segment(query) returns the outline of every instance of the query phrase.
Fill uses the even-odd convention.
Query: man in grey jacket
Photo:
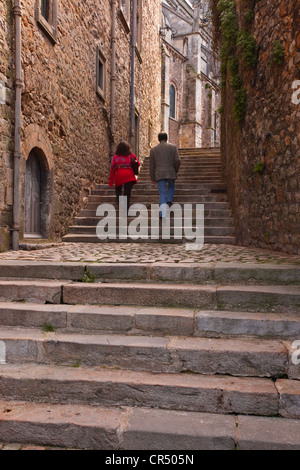
[[[175,145],[168,143],[168,137],[166,133],[159,133],[158,138],[160,143],[150,150],[150,176],[153,183],[157,183],[159,194],[159,205],[168,204],[170,208],[171,204],[172,205],[175,192],[175,182],[180,165],[180,159],[177,147]],[[166,210],[163,210],[162,217],[166,217]]]

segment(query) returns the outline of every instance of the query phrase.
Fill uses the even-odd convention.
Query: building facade
[[[207,147],[216,147],[220,145],[220,120],[218,109],[221,104],[219,61],[213,49],[212,30],[210,15],[209,2],[202,0],[162,0],[162,24],[161,28],[162,46],[162,99],[161,128],[169,134],[170,141],[182,148]]]
[[[141,160],[147,155],[160,127],[160,83],[161,79],[159,26],[161,21],[160,0],[137,0],[15,0],[0,2],[0,172],[1,178],[0,201],[0,250],[4,250],[24,239],[38,238],[57,239],[66,233],[73,218],[83,204],[83,200],[97,183],[107,183],[111,156],[119,140],[128,140]]]

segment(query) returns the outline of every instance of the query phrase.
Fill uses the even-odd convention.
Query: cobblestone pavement
[[[10,443],[0,443],[0,451],[3,450],[11,451],[30,450],[28,451],[37,450],[39,451],[44,450],[71,450],[73,449],[68,449],[52,447],[47,447],[35,445],[28,444]]]
[[[98,244],[72,243],[35,244],[31,244],[23,245],[23,249],[19,251],[9,251],[0,254],[0,260],[14,260],[72,262],[135,263],[191,263],[228,262],[251,263],[300,264],[300,256],[287,254],[263,249],[222,244],[218,245],[208,244],[198,251],[187,251],[184,244],[144,243],[100,243]]]

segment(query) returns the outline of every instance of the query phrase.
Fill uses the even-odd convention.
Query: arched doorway
[[[41,149],[35,148],[31,150],[26,162],[25,185],[25,211],[24,236],[27,238],[45,238],[48,236],[49,216],[50,190],[49,192],[49,170],[46,164],[44,155]]]

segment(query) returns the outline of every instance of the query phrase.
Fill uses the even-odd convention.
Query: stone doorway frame
[[[21,196],[20,211],[20,235],[27,239],[25,232],[25,195],[26,173],[26,163],[32,151],[37,155],[44,175],[42,191],[41,224],[41,236],[44,240],[51,236],[51,210],[53,203],[53,199],[52,195],[53,191],[53,167],[54,169],[52,147],[48,138],[46,131],[37,124],[31,124],[26,127],[23,134],[21,152],[23,157],[20,164],[20,192]]]

